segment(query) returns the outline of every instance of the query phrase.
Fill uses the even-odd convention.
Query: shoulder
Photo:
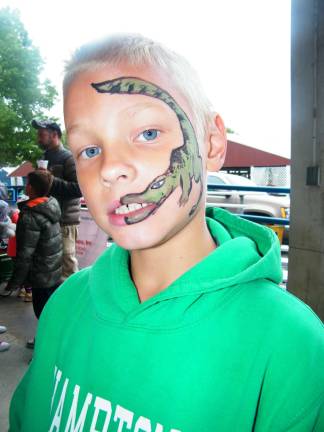
[[[62,146],[56,150],[55,151],[50,153],[49,156],[52,159],[57,160],[55,161],[63,164],[67,161],[71,159],[73,159],[72,153],[67,149],[64,147]]]
[[[60,156],[64,161],[66,160],[73,159],[73,157],[71,151],[64,147],[62,147],[59,151]]]
[[[306,415],[316,410],[323,399],[324,377],[324,326],[312,309],[295,296],[272,283],[267,281],[261,281],[253,286],[253,295],[249,297],[247,315],[251,314],[252,318],[246,317],[249,321],[248,330],[251,336],[249,342],[258,347],[258,356],[254,365],[264,367],[263,376],[263,386],[260,407],[260,415],[265,423],[270,422],[272,426],[269,430],[289,430],[292,425],[299,424]],[[272,417],[269,413],[277,412],[282,414]]]
[[[47,302],[40,317],[38,332],[41,335],[46,334],[46,337],[52,337],[62,331],[71,324],[80,310],[82,310],[89,305],[89,284],[88,286],[89,272],[90,268],[85,268],[70,276],[60,287],[56,289]]]
[[[49,314],[53,310],[57,312],[57,310],[62,310],[65,308],[71,309],[71,305],[74,305],[85,298],[88,297],[89,285],[89,278],[91,267],[87,267],[71,275],[54,293],[51,297],[47,305],[49,310]]]
[[[272,334],[272,338],[279,340],[296,338],[296,343],[301,337],[305,339],[311,337],[312,341],[315,338],[324,347],[324,325],[312,309],[301,300],[289,292],[269,281],[261,280],[246,285],[241,292],[247,320],[251,319],[255,321]]]
[[[39,221],[38,220],[35,213],[31,210],[33,209],[26,206],[21,210],[17,224],[17,228],[21,230],[22,226],[25,229],[31,228],[32,229],[38,226]]]
[[[53,211],[60,211],[60,206],[58,201],[54,196],[50,196],[49,198],[48,196],[48,200],[44,205]]]

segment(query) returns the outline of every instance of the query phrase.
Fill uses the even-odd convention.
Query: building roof
[[[227,152],[224,165],[224,168],[232,168],[236,167],[239,168],[255,166],[255,167],[260,166],[264,167],[271,166],[286,166],[291,164],[290,159],[268,152],[261,150],[242,144],[229,140],[228,141]]]
[[[23,164],[18,167],[18,168],[11,172],[9,176],[12,177],[26,177],[30,172],[34,171],[34,169],[33,165],[29,162],[24,162]]]

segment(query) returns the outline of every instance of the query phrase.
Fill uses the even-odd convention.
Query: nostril
[[[112,186],[116,183],[120,182],[125,183],[132,180],[134,176],[135,172],[133,165],[124,162],[119,160],[112,160],[107,158],[103,164],[102,162],[101,170],[100,174],[102,179],[107,182]]]

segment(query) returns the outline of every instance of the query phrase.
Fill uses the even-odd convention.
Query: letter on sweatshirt
[[[92,400],[93,395],[89,392],[87,395],[80,414],[77,424],[76,423],[76,416],[80,389],[80,385],[75,385],[73,393],[73,399],[71,408],[65,429],[65,432],[82,432],[86,418],[89,406]]]
[[[51,402],[51,408],[52,410],[53,403],[57,389],[59,381],[60,382],[62,375],[62,371],[60,370],[55,366],[54,376],[55,378],[55,385],[53,394]]]
[[[112,407],[110,401],[109,401],[97,396],[95,400],[94,407],[95,405],[95,410],[91,425],[90,432],[98,432],[96,428],[96,426],[98,418],[100,411],[104,411],[106,412],[106,416],[104,424],[102,430],[102,432],[107,432],[109,425],[112,413]]]
[[[67,388],[69,381],[67,377],[64,382],[64,384],[60,399],[54,416],[49,432],[53,432],[54,430],[59,431],[60,427],[61,419],[66,393]]]
[[[150,420],[142,416],[140,416],[137,421],[134,428],[134,432],[151,432],[151,424]]]
[[[119,420],[118,428],[117,432],[123,432],[124,423],[126,423],[126,427],[127,429],[131,429],[134,413],[126,409],[119,405],[117,405],[116,408],[114,418],[115,423]]]

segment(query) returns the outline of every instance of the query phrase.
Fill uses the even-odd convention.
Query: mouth
[[[108,213],[110,222],[116,226],[120,226],[133,224],[141,221],[145,219],[154,212],[158,205],[151,203],[133,203],[120,205],[120,203],[116,203],[113,207]]]
[[[133,213],[143,209],[150,205],[147,203],[132,203],[130,204],[126,204],[119,207],[115,209],[115,214],[124,215],[130,215]]]

